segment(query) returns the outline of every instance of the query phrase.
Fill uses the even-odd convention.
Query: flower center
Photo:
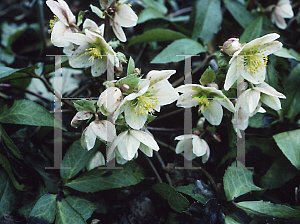
[[[148,113],[152,114],[154,113],[154,109],[158,102],[157,97],[152,96],[150,92],[147,92],[143,95],[138,97],[134,100],[131,103],[132,106],[135,106],[135,108],[133,108],[133,112],[138,115],[144,115]]]
[[[198,102],[199,107],[204,109],[205,110],[209,108],[211,106],[209,102],[211,99],[207,97],[208,96],[204,94],[200,97],[194,97]]]
[[[95,61],[93,60],[102,59],[102,56],[106,55],[105,52],[101,46],[102,45],[96,44],[98,43],[94,43],[90,45],[90,48],[86,49],[85,55],[89,55],[90,56],[89,59],[92,63],[93,62]]]
[[[260,69],[261,71],[263,67],[266,67],[268,59],[268,57],[263,54],[256,54],[259,52],[251,50],[250,51],[245,53],[244,56],[244,67],[246,72],[249,70],[251,74],[255,74],[260,71],[258,70]]]
[[[50,20],[49,25],[50,28],[49,33],[52,33],[54,25],[56,25],[54,24],[60,20],[58,18],[55,14],[53,18],[53,19]]]

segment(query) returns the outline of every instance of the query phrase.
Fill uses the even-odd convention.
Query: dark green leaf
[[[135,65],[135,63],[131,56],[130,57],[128,64],[127,71],[127,76],[134,73]]]
[[[198,81],[200,81],[201,85],[205,85],[214,81],[216,77],[215,73],[211,68],[210,66],[209,69],[208,67],[202,75],[200,80]]]
[[[245,41],[250,42],[252,40],[257,38],[261,36],[262,30],[263,20],[263,16],[261,16],[256,19],[257,20],[252,21],[244,31],[240,38],[240,41]]]
[[[10,75],[18,71],[22,70],[22,68],[18,69],[16,69],[8,67],[0,67],[0,79],[1,79]]]
[[[257,128],[261,128],[268,127],[269,125],[269,124],[264,122],[264,118],[265,114],[261,113],[258,113],[253,116],[249,118],[249,127]]]
[[[278,157],[282,156],[282,154],[278,147],[277,147],[276,143],[273,138],[264,138],[252,137],[254,138],[247,139],[245,146],[247,151],[250,146],[254,146],[260,148],[263,153],[268,155]]]
[[[54,118],[52,114],[43,107],[36,103],[28,100],[15,100],[13,105],[11,108],[7,108],[7,105],[3,106],[0,110],[0,122],[6,123],[17,124],[29,125],[42,126],[49,126],[53,127],[54,125]]]
[[[96,110],[96,108],[93,101],[86,100],[82,99],[84,100],[79,100],[74,102],[74,105],[77,111],[86,111],[94,113]]]
[[[96,147],[89,151],[82,148],[81,144],[80,139],[78,140],[77,140],[70,146],[65,155],[62,162],[62,167],[70,167],[70,169],[60,169],[60,174],[62,178],[63,182],[65,182],[73,177],[84,168],[90,157],[94,155]]]
[[[255,14],[254,16],[251,12],[247,11],[246,6],[239,2],[240,1],[225,0],[224,2],[226,7],[238,23],[245,29],[249,26],[252,21],[256,19]]]
[[[99,17],[103,19],[104,18],[106,17],[104,16],[102,11],[97,7],[90,4],[90,9],[91,7],[92,12],[99,16]]]
[[[131,38],[128,45],[129,46],[140,43],[156,42],[163,41],[171,41],[180,39],[185,38],[187,38],[187,36],[169,29],[152,29],[142,34]]]
[[[292,208],[288,206],[278,204],[274,204],[270,202],[262,201],[244,201],[236,204],[236,206],[250,213],[258,215],[274,217],[279,218],[289,218],[295,220],[300,220],[300,211]]]
[[[147,8],[151,8],[156,10],[163,14],[166,14],[168,10],[166,6],[160,1],[150,0],[140,0],[143,2],[149,7]]]
[[[300,133],[300,129],[296,130],[290,131],[287,132],[283,132],[275,135],[273,135],[273,137],[279,147],[283,153],[295,167],[299,170],[300,170],[300,137],[299,139]]]
[[[133,162],[129,162],[125,164],[123,169],[110,169],[106,170],[100,169],[94,169],[83,174],[74,180],[70,182],[65,184],[67,186],[76,190],[84,192],[95,192],[108,189],[119,188],[132,185],[138,184],[144,177],[144,172],[140,166]]]
[[[277,51],[273,53],[275,55],[279,57],[288,58],[292,59],[300,61],[299,60],[299,59],[295,57],[291,54],[289,50],[283,47],[281,48]]]
[[[231,167],[228,168],[225,172],[224,179],[223,177],[224,185],[224,189],[226,196],[227,200],[232,200],[242,195],[252,191],[257,191],[262,190],[262,188],[255,186],[253,182],[253,174],[250,170],[246,169],[238,160],[238,166],[233,165],[237,162],[233,163]]]
[[[201,194],[194,194],[193,191],[194,189],[194,185],[192,184],[190,184],[186,186],[180,186],[176,188],[175,189],[180,192],[186,194],[190,196],[194,199],[201,202],[203,204],[207,204],[205,203],[209,200],[206,197]]]
[[[172,187],[167,184],[163,183],[159,183],[152,186],[152,189],[161,195],[164,199],[168,200],[169,205],[170,203],[171,208],[178,212],[182,212],[186,210],[190,205],[188,200],[183,196],[179,193]]]
[[[283,116],[287,115],[289,119],[293,119],[296,115],[300,113],[300,87],[299,89],[300,83],[299,75],[300,73],[300,64],[298,64],[291,72],[288,77],[284,80],[284,91],[286,98],[287,99],[282,100],[282,112]]]
[[[265,175],[261,178],[260,183],[260,185],[264,188],[268,189],[272,189],[280,187],[288,181],[296,176],[299,172],[285,157],[280,157],[276,159],[275,160],[270,168]]]
[[[56,195],[52,194],[45,194],[39,199],[32,210],[30,214],[30,217],[42,218],[51,223],[53,223],[55,217],[56,207]]]
[[[138,22],[137,22],[138,24],[143,23],[149,20],[159,19],[163,19],[166,20],[166,18],[163,13],[153,8],[145,8],[145,9],[141,11],[138,17]]]
[[[159,64],[163,63],[176,62],[181,61],[185,59],[184,56],[175,56],[178,55],[189,55],[201,53],[206,51],[206,49],[199,43],[191,39],[181,39],[175,41],[169,45],[150,62],[153,63],[159,63]]]
[[[275,70],[276,57],[272,55],[269,56],[268,65],[266,71],[266,75],[265,82],[267,83],[278,91],[281,92],[283,92],[283,89],[279,83],[281,82],[281,80],[279,75],[276,69]]]
[[[192,37],[193,39],[197,39],[199,37],[203,39],[204,40],[204,44],[206,44],[210,41],[214,34],[218,32],[222,21],[221,0],[198,0],[195,5],[195,16],[194,29]]]
[[[66,200],[70,206],[74,209],[86,220],[91,217],[92,214],[96,208],[96,206],[91,202],[82,198],[74,196],[68,196],[67,195]]]
[[[14,143],[11,139],[7,134],[2,126],[0,124],[0,137],[3,138],[4,141],[6,145],[10,150],[13,155],[20,159],[23,159],[23,157],[18,149]]]
[[[14,192],[14,188],[5,170],[1,167],[0,168],[0,217],[3,217],[4,214],[10,214],[14,209],[14,207],[16,203],[17,198]]]
[[[61,199],[63,200],[57,202],[56,216],[56,220],[55,224],[86,224],[86,223],[83,217],[70,205],[68,203],[65,199]]]

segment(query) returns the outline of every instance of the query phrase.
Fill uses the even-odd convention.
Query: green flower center
[[[244,52],[243,57],[244,62],[244,66],[246,73],[248,70],[251,74],[255,74],[260,70],[258,69],[262,70],[263,67],[266,67],[268,59],[268,57],[263,54],[258,54],[259,52],[252,49],[251,47],[250,51],[246,52]],[[260,46],[261,45],[257,46],[260,47]]]
[[[148,113],[152,114],[154,113],[154,109],[158,102],[157,97],[155,97],[151,94],[156,91],[154,90],[151,92],[147,92],[141,96],[138,97],[131,102],[131,105],[135,107],[132,110],[135,114],[140,115],[144,115]]]
[[[198,103],[199,107],[205,110],[210,108],[211,106],[210,102],[209,101],[213,99],[207,97],[207,95],[203,94],[202,96],[198,97],[192,97],[198,101]]]
[[[104,49],[101,45],[101,43],[96,41],[96,42],[91,44],[90,47],[91,48],[86,49],[85,55],[89,55],[90,56],[89,59],[91,62],[94,62],[94,60],[102,59],[102,56],[106,55],[106,53]]]

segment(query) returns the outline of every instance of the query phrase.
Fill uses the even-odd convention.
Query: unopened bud
[[[227,54],[231,56],[232,55],[238,50],[241,48],[242,48],[242,46],[239,42],[239,39],[237,38],[232,38],[228,39],[228,40],[224,42],[223,47],[221,50],[221,52],[225,52]]]
[[[121,63],[120,62],[118,67],[116,67],[115,65],[114,70],[116,77],[120,77],[123,71],[123,68]]]
[[[122,84],[122,86],[120,88],[122,92],[126,92],[131,88],[126,84]]]
[[[134,69],[134,73],[135,73],[139,75],[141,74],[141,73],[140,69],[136,68]]]
[[[199,136],[202,132],[199,130],[197,129],[193,131],[193,133],[194,135],[198,135]]]
[[[198,121],[197,123],[197,127],[202,130],[204,130],[205,117],[201,117]]]
[[[214,140],[218,142],[221,142],[221,138],[219,134],[218,133],[214,133],[212,132],[210,133]]]
[[[209,87],[213,87],[217,89],[219,89],[218,85],[214,82],[210,82],[212,83],[208,83],[207,86]]]

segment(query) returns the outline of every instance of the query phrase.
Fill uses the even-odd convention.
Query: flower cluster
[[[121,62],[125,61],[122,54],[114,51],[112,43],[106,41],[104,35],[104,24],[100,27],[93,21],[89,19],[86,19],[83,24],[82,31],[80,28],[81,22],[77,22],[75,17],[64,0],[60,0],[56,1],[52,0],[47,0],[46,3],[50,9],[54,14],[54,19],[50,21],[51,42],[58,47],[64,47],[64,52],[70,55],[69,62],[70,66],[74,68],[86,68],[91,67],[91,74],[96,77],[102,75],[107,69],[107,63],[108,55],[113,55],[113,61],[111,62],[114,66],[119,67]],[[129,5],[123,4],[117,1],[113,1],[110,6],[102,4],[109,2],[107,1],[100,1],[102,7],[103,13],[109,17],[116,36],[120,41],[126,41],[126,37],[121,27],[131,27],[136,25],[137,21],[137,16]],[[101,12],[99,8],[92,6],[92,11],[96,12],[95,7]]]
[[[237,80],[237,90],[242,94],[238,94],[238,98],[235,107],[235,112],[232,121],[233,124],[236,129],[238,136],[241,137],[240,130],[245,130],[248,126],[248,119],[258,112],[265,112],[265,110],[261,107],[262,103],[275,110],[281,109],[281,104],[279,98],[285,98],[285,96],[277,91],[271,86],[264,82],[266,73],[266,68],[269,55],[280,49],[283,45],[278,41],[274,40],[280,37],[277,33],[272,33],[256,39],[235,50],[229,62],[230,66],[227,73],[224,86],[224,90],[228,90]]]

